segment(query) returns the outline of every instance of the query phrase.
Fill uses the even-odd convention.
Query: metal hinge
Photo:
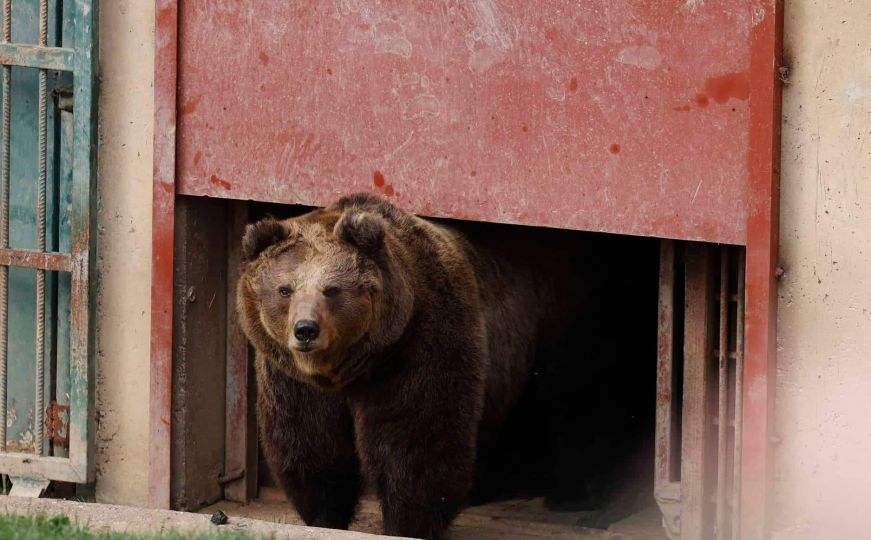
[[[69,86],[57,86],[52,93],[57,103],[59,110],[67,112],[73,112],[73,89]]]

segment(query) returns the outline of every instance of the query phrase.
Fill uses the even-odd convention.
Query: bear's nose
[[[294,326],[294,337],[301,342],[310,342],[317,338],[319,331],[319,326],[314,320],[299,320]]]

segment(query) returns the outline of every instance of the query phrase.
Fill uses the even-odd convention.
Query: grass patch
[[[185,533],[169,532],[157,534],[137,534],[98,532],[92,532],[86,528],[73,523],[65,516],[48,517],[36,516],[0,515],[0,540],[252,540],[254,537],[245,534],[216,531],[212,533]]]

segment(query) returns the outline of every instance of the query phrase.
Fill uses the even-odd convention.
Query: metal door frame
[[[771,446],[773,428],[776,352],[776,317],[777,297],[776,276],[779,217],[780,95],[781,91],[778,70],[781,64],[783,0],[758,0],[760,17],[751,30],[749,163],[747,215],[744,353],[742,460],[740,495],[741,538],[760,539],[766,536],[773,465]],[[168,509],[170,493],[170,455],[172,368],[173,258],[176,156],[178,13],[178,0],[156,0],[155,103],[152,312],[152,338],[149,481],[150,505]]]
[[[47,47],[44,39],[47,16],[47,0],[40,0],[40,45],[11,44],[11,0],[2,0],[3,27],[0,42],[0,62],[3,66],[5,100],[2,115],[2,176],[0,184],[3,193],[0,219],[3,231],[0,259],[3,276],[9,266],[35,269],[39,272],[67,272],[71,274],[71,294],[69,458],[54,457],[5,451],[6,356],[4,346],[0,361],[0,407],[3,420],[0,426],[0,471],[11,476],[84,483],[94,480],[94,415],[95,287],[93,281],[95,266],[96,217],[97,145],[98,0],[74,0],[74,48]],[[70,253],[48,252],[41,250],[12,249],[8,246],[10,95],[11,70],[7,65],[40,69],[43,82],[47,70],[70,72],[73,76],[73,167],[71,193],[71,228],[72,248]],[[45,138],[46,123],[44,119],[49,97],[44,90],[39,97],[41,139]],[[35,409],[35,433],[40,434],[45,403]],[[6,320],[0,323],[4,336],[0,343],[5,344]],[[44,164],[41,164],[40,184],[44,184]],[[42,144],[40,150],[44,159],[46,149]],[[0,285],[5,290],[8,284],[3,280]]]

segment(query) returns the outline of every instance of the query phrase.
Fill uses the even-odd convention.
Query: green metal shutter
[[[12,477],[13,491],[40,493],[50,480],[84,483],[94,480],[94,324],[97,119],[97,0],[2,0],[2,34],[0,38],[0,63],[2,67],[2,109],[0,113],[0,309],[0,473]]]

